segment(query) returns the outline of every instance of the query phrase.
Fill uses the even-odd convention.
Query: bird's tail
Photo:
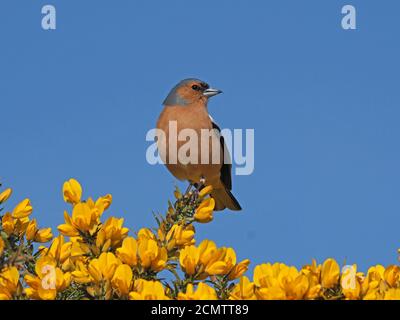
[[[239,203],[233,195],[230,190],[229,190],[225,188],[217,188],[219,189],[214,189],[212,193],[211,192],[211,197],[214,198],[215,202],[215,211],[220,211],[226,208],[230,209],[231,210],[238,211],[242,209]]]

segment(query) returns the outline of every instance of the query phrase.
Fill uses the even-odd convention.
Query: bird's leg
[[[193,183],[191,182],[189,182],[189,184],[185,192],[185,195],[187,195],[192,188],[193,187]]]
[[[199,183],[197,183],[194,185],[198,193],[205,185],[206,180],[202,175],[199,181]]]
[[[205,181],[206,181],[204,177],[202,175],[199,181],[199,183],[195,183],[194,185],[195,189],[195,194],[196,200],[200,191],[205,185]]]

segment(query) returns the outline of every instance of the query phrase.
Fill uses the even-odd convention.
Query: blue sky
[[[364,271],[369,265],[397,263],[396,249],[400,247],[400,147],[400,86],[399,1],[234,1],[230,0],[176,1],[37,1],[7,0],[0,3],[0,146],[0,175],[3,185],[14,188],[14,194],[8,205],[9,210],[20,200],[29,196],[41,225],[55,227],[63,222],[62,212],[69,207],[63,203],[61,189],[63,181],[73,176],[83,184],[85,197],[112,193],[114,201],[109,214],[124,217],[127,225],[134,230],[155,225],[151,211],[164,212],[176,181],[163,166],[150,166],[145,160],[146,132],[153,127],[162,108],[161,103],[172,86],[183,78],[198,77],[223,90],[224,94],[213,99],[208,109],[222,128],[255,128],[255,172],[250,176],[233,176],[233,191],[244,209],[241,213],[219,212],[212,223],[198,226],[197,240],[214,239],[218,245],[235,247],[239,259],[250,258],[253,263],[279,261],[300,266],[316,258],[320,261],[332,256],[340,262],[357,263]],[[57,31],[41,30],[41,7],[49,2],[57,8]],[[351,3],[357,8],[357,30],[345,31],[341,28],[341,7]]]

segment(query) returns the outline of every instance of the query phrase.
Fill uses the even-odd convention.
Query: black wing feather
[[[230,156],[229,151],[226,146],[224,141],[224,137],[221,134],[221,130],[217,124],[213,121],[212,122],[213,129],[217,130],[219,134],[222,151],[222,157],[224,162],[221,168],[221,180],[224,185],[228,190],[232,190],[232,181],[231,176],[232,164],[230,163],[225,163],[225,154],[223,153],[227,152],[227,157],[231,160]]]

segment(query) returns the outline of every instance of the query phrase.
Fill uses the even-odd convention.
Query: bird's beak
[[[207,97],[211,97],[219,94],[223,92],[222,91],[217,89],[211,88],[204,90],[203,95]]]

